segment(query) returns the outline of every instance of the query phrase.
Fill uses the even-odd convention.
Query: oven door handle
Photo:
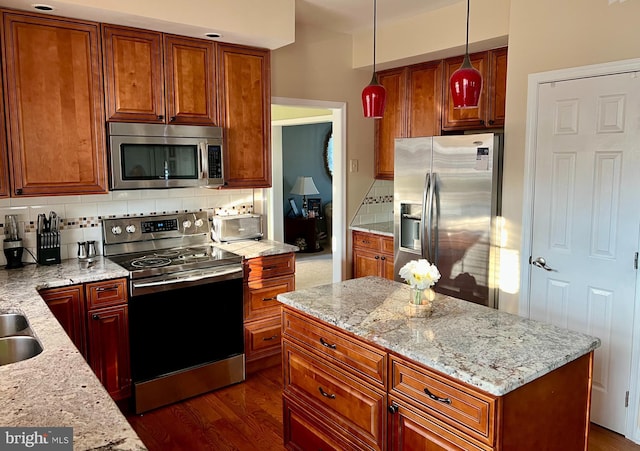
[[[135,289],[139,288],[143,288],[166,285],[189,282],[195,282],[206,279],[211,278],[216,278],[240,272],[242,272],[242,268],[240,267],[212,273],[203,274],[196,276],[166,280],[154,281],[156,282],[136,283],[134,282],[132,286]]]

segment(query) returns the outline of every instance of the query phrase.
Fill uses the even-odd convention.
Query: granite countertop
[[[40,340],[44,349],[42,353],[30,359],[0,367],[0,426],[5,427],[54,427],[59,426],[72,427],[74,436],[74,450],[142,450],[146,448],[46,305],[38,293],[37,289],[58,287],[88,282],[128,276],[128,271],[100,256],[90,268],[82,267],[78,260],[65,260],[62,264],[50,266],[28,265],[20,269],[0,270],[0,312],[19,312],[26,316],[36,337]]]
[[[287,305],[354,334],[364,339],[496,396],[501,396],[599,347],[600,339],[439,294],[434,301],[434,312],[430,318],[410,318],[403,312],[410,298],[408,285],[376,277],[365,277],[278,295],[278,300]]]
[[[294,252],[296,252],[300,249],[296,246],[272,240],[243,240],[239,241],[224,243],[215,243],[214,246],[215,246],[242,256],[247,259],[265,256],[276,255]]]
[[[388,221],[386,222],[372,223],[356,225],[351,225],[350,228],[351,230],[355,230],[393,237],[394,235],[394,225],[392,221]]]

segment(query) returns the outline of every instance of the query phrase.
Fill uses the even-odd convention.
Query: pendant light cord
[[[467,0],[467,6],[466,25],[466,39],[465,54],[468,55],[469,31],[469,14],[470,4],[470,0]]]
[[[375,76],[376,60],[376,31],[377,9],[377,0],[374,0],[374,13],[373,17],[374,21],[373,26],[373,72]]]

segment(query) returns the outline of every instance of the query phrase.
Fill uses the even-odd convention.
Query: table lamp
[[[320,194],[316,187],[311,176],[299,176],[296,181],[290,193],[292,194],[303,195],[302,214],[304,217],[308,217],[308,211],[306,195]]]

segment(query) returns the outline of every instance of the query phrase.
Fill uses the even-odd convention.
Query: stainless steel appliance
[[[126,189],[142,189],[192,187],[218,187],[224,184],[223,143],[223,135],[221,127],[125,123],[109,123],[110,179],[111,188],[115,190]]]
[[[261,215],[253,214],[243,214],[241,215],[219,216],[214,216],[212,220],[212,238],[218,242],[225,242],[245,240],[258,240],[263,238],[263,224]]]
[[[3,249],[6,260],[6,269],[19,268],[23,266],[22,258],[24,249],[22,239],[19,237],[17,215],[6,215],[4,227],[5,231],[5,238],[3,242]]]
[[[424,258],[437,265],[442,277],[435,287],[436,291],[477,303],[497,308],[496,276],[498,260],[496,228],[496,217],[500,214],[502,158],[502,134],[481,134],[395,139],[394,214],[395,280],[403,281],[398,274],[399,269],[410,260]]]
[[[103,223],[104,255],[129,271],[129,300],[128,309],[131,363],[135,411],[139,413],[244,380],[245,366],[243,323],[243,274],[242,257],[212,246],[209,222],[205,211],[170,215],[105,219]]]

